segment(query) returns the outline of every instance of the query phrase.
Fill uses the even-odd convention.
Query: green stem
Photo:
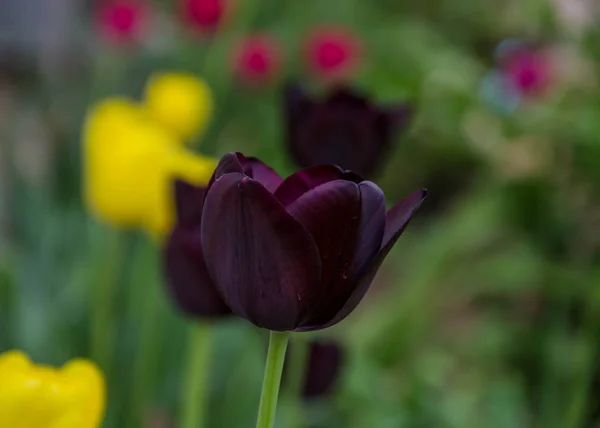
[[[567,407],[567,419],[564,426],[570,428],[576,428],[584,425],[585,420],[589,415],[590,390],[593,379],[593,374],[597,364],[597,356],[600,349],[596,339],[600,330],[600,309],[598,293],[589,293],[583,312],[584,317],[582,331],[580,331],[579,340],[583,342],[585,347],[583,351],[584,352],[583,359],[580,370],[574,377],[574,389],[570,396],[570,401]],[[593,289],[593,283],[583,285],[582,289]],[[596,277],[591,272],[590,277]]]
[[[130,410],[130,422],[127,426],[141,426],[150,395],[153,390],[159,365],[163,335],[163,327],[165,320],[165,311],[159,273],[155,268],[159,265],[157,249],[153,243],[145,242],[138,249],[136,267],[142,275],[137,284],[138,296],[142,295],[140,286],[144,286],[143,297],[137,302],[141,311],[140,320],[139,342],[134,362],[132,385],[132,404]]]
[[[205,425],[205,421],[204,412],[206,408],[207,391],[209,384],[209,366],[211,350],[212,350],[211,329],[212,325],[208,322],[196,322],[191,328],[189,339],[189,350],[184,383],[184,394],[183,399],[185,403],[182,414],[180,424],[181,428],[199,428]]]
[[[118,288],[119,277],[121,273],[124,254],[124,244],[121,232],[111,229],[108,233],[108,241],[103,249],[104,260],[96,266],[93,288],[93,303],[91,309],[92,314],[91,318],[90,347],[91,358],[110,376],[116,339],[115,300]]]
[[[286,378],[284,395],[286,399],[289,408],[286,420],[286,426],[289,428],[300,428],[305,426],[303,408],[302,393],[305,380],[308,363],[309,342],[304,334],[295,334],[292,340],[292,346],[290,350],[289,367]]]
[[[290,333],[288,332],[276,332],[272,331],[270,334],[270,340],[265,370],[256,428],[272,428],[274,423],[276,411],[279,390],[287,345]]]

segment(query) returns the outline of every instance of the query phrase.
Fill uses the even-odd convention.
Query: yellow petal
[[[173,225],[175,217],[175,207],[173,189],[173,183],[177,178],[199,186],[203,186],[207,184],[218,162],[216,159],[195,154],[189,151],[183,149],[174,152],[168,157],[164,159],[165,163],[163,165],[164,169],[160,171],[160,175],[155,177],[158,191],[153,200],[154,205],[146,211],[148,214],[146,226],[153,236],[159,240],[163,239],[170,231]]]
[[[86,360],[76,359],[59,369],[42,365],[33,365],[24,353],[17,351],[11,351],[0,355],[0,426],[15,428],[96,428],[100,426],[105,407],[105,390],[103,373],[92,363]]]
[[[84,359],[73,359],[62,368],[62,375],[65,382],[70,385],[73,402],[80,403],[78,410],[68,417],[72,419],[85,423],[77,426],[83,428],[94,428],[100,425],[106,404],[106,389],[104,376],[100,369],[91,361]]]
[[[138,227],[142,223],[148,208],[148,197],[156,191],[152,178],[168,153],[180,146],[176,138],[162,127],[151,121],[139,107],[132,103],[128,103],[117,98],[107,100],[92,110],[88,118],[84,132],[84,188],[86,204],[92,213],[107,223],[121,227]]]
[[[156,121],[169,129],[185,141],[195,135],[203,133],[210,119],[213,109],[213,101],[211,91],[205,81],[190,73],[178,72],[154,74],[148,81],[145,93],[146,106],[151,117]]]

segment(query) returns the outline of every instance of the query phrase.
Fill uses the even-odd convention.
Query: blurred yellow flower
[[[145,104],[150,115],[156,122],[161,124],[184,140],[190,139],[195,135],[203,133],[211,117],[213,109],[213,101],[211,92],[206,82],[193,74],[182,72],[159,73],[151,76],[147,83],[145,93]]]
[[[25,354],[19,351],[10,351],[0,355],[0,427],[21,428],[97,428],[101,424],[105,408],[105,382],[103,373],[93,362],[83,359],[73,359],[61,368],[33,364]]]
[[[174,217],[174,204],[171,187],[173,179],[180,178],[197,185],[206,185],[216,165],[216,160],[198,155],[186,150],[174,135],[148,117],[141,106],[122,98],[109,98],[92,109],[87,118],[83,132],[84,160],[85,201],[90,211],[105,222],[118,227],[143,227],[159,238],[170,230]]]

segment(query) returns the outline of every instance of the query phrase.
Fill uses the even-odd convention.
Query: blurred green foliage
[[[478,2],[474,0],[378,1],[339,0],[317,1],[239,0],[232,22],[211,40],[198,41],[180,34],[164,42],[167,48],[97,49],[82,71],[7,90],[12,101],[1,122],[6,151],[0,167],[7,170],[7,199],[0,201],[10,217],[6,245],[0,249],[0,351],[20,347],[39,362],[59,364],[74,356],[103,355],[114,362],[108,372],[110,399],[105,427],[162,426],[160,420],[175,421],[181,401],[179,394],[184,368],[184,348],[189,324],[165,298],[156,245],[145,237],[100,226],[84,211],[80,196],[80,131],[84,112],[89,104],[109,94],[139,95],[147,75],[156,70],[178,68],[197,72],[208,81],[217,99],[215,117],[198,150],[216,156],[232,150],[261,157],[284,175],[295,169],[284,151],[279,83],[292,76],[320,87],[306,76],[300,54],[301,37],[315,25],[334,23],[351,27],[365,42],[362,66],[353,83],[380,101],[407,99],[414,105],[416,116],[377,180],[391,204],[415,188],[428,187],[430,198],[390,256],[361,307],[342,324],[321,334],[338,337],[349,353],[337,395],[305,405],[311,427],[388,428],[577,428],[600,426],[600,343],[600,90],[598,86],[598,24],[574,32],[562,23],[553,1]],[[265,334],[236,319],[216,325],[208,427],[250,427],[254,424],[265,354]],[[482,78],[493,66],[495,46],[509,36],[543,43],[550,49],[569,51],[571,56],[556,63],[557,74],[544,97],[524,101],[512,113],[498,113],[479,98]],[[242,36],[259,29],[278,37],[287,64],[279,82],[259,90],[248,90],[235,82],[230,69],[230,52]],[[29,137],[19,119],[33,111],[44,132],[43,143],[53,148],[43,180],[34,179],[18,159]],[[115,336],[107,343],[92,342],[94,329],[111,329]],[[140,384],[133,381],[137,370],[153,373]],[[100,305],[110,312],[95,320],[93,306]],[[159,7],[169,14],[174,5],[164,0]],[[160,27],[151,37],[161,39]]]

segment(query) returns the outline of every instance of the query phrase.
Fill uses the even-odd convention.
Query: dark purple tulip
[[[177,217],[175,226],[164,248],[164,268],[166,276],[166,282],[171,295],[180,308],[188,315],[206,318],[213,318],[231,314],[231,310],[226,306],[208,274],[204,260],[201,242],[200,226],[206,189],[194,186],[182,181],[175,181],[175,196]]]
[[[271,169],[256,159],[246,159],[240,154],[231,153],[224,156],[217,167],[207,189],[200,215],[195,215],[193,231],[201,230],[201,246],[196,240],[196,258],[205,262],[206,271],[232,311],[260,327],[275,331],[305,331],[322,329],[336,324],[349,315],[363,298],[382,262],[426,196],[425,190],[417,191],[394,206],[386,215],[385,195],[374,183],[362,180],[358,175],[331,165],[316,166],[296,173],[284,180]]]
[[[303,396],[306,398],[316,398],[328,395],[335,387],[344,359],[343,351],[335,341],[314,341],[310,343],[307,367],[305,381],[303,388]]]
[[[298,85],[288,85],[285,89],[285,113],[287,141],[291,154],[297,163],[303,167],[307,167],[324,164],[334,164],[353,171],[366,177],[372,176],[380,167],[397,133],[405,127],[411,115],[410,110],[405,104],[391,105],[387,107],[373,105],[368,99],[346,86],[340,86],[333,90],[325,100],[313,100]]]

